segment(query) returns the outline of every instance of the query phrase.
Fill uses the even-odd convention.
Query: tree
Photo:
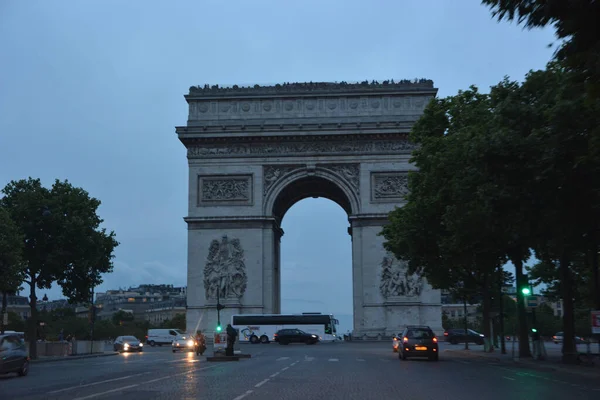
[[[90,288],[102,281],[99,274],[112,272],[113,251],[118,245],[113,232],[108,233],[99,227],[103,220],[96,214],[101,201],[91,197],[85,190],[72,186],[69,182],[56,180],[50,189],[43,187],[39,179],[29,179],[9,182],[3,190],[4,196],[0,201],[0,206],[7,209],[12,219],[24,236],[24,245],[22,257],[26,277],[23,282],[29,286],[29,303],[31,310],[28,337],[30,341],[30,356],[36,359],[37,319],[37,300],[36,289],[49,289],[55,281],[63,288],[63,293],[71,302],[86,301],[90,300]]]
[[[600,32],[597,27],[600,4],[594,0],[574,0],[569,1],[561,0],[483,0],[482,3],[490,7],[492,11],[492,15],[500,21],[505,19],[511,21],[516,20],[519,24],[524,23],[525,27],[530,29],[550,25],[554,26],[556,30],[556,36],[563,41],[555,55],[556,59],[563,62],[580,76],[581,80],[590,85],[590,89],[598,96],[600,87]]]
[[[530,72],[522,84],[504,81],[496,91],[496,116],[501,133],[507,139],[514,138],[521,150],[518,154],[525,159],[520,164],[520,174],[528,180],[518,183],[521,201],[527,204],[528,211],[523,228],[529,235],[525,243],[535,250],[538,259],[557,262],[564,306],[564,322],[563,361],[576,362],[576,348],[573,340],[574,322],[573,306],[574,284],[572,263],[579,254],[589,252],[591,239],[597,237],[599,222],[600,187],[596,177],[600,170],[600,158],[596,149],[600,110],[598,102],[588,101],[583,85],[574,79],[574,75],[557,62],[550,62],[545,70]],[[513,200],[520,199],[513,191]],[[508,163],[516,167],[517,163]]]
[[[117,326],[121,325],[125,322],[130,322],[134,320],[134,316],[132,313],[124,311],[125,310],[120,310],[118,311],[112,315],[112,323]]]
[[[466,301],[481,293],[483,300],[483,324],[487,351],[494,351],[490,343],[490,302],[492,294],[489,289],[499,268],[505,261],[504,249],[497,247],[496,232],[481,227],[481,221],[489,221],[495,211],[489,207],[490,185],[486,173],[486,160],[481,157],[481,148],[487,146],[487,139],[492,129],[489,96],[478,92],[476,86],[455,96],[431,101],[420,120],[416,123],[411,132],[411,140],[420,146],[415,151],[411,160],[419,170],[410,175],[408,196],[406,205],[393,211],[390,215],[390,223],[381,232],[387,240],[384,246],[400,259],[408,262],[410,272],[417,272],[424,276],[433,287],[448,289]]]
[[[186,327],[186,315],[183,313],[178,313],[171,319],[165,321],[161,324],[161,328],[178,329],[185,331]]]
[[[2,294],[2,306],[0,314],[0,319],[1,328],[0,333],[4,333],[5,328],[3,318],[7,308],[7,297],[9,293],[13,293],[18,289],[24,278],[24,273],[21,259],[23,247],[23,237],[16,224],[13,222],[7,209],[0,205],[0,276],[2,279],[0,282],[0,291]]]

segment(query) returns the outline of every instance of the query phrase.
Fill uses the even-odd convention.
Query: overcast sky
[[[0,10],[0,185],[29,176],[41,178],[47,186],[56,178],[67,179],[103,201],[99,211],[108,229],[115,230],[119,241],[114,272],[106,277],[99,291],[143,283],[186,284],[186,226],[182,219],[187,213],[187,163],[185,149],[175,135],[174,127],[186,123],[188,108],[183,96],[191,85],[269,83],[311,81],[339,81],[432,78],[441,96],[452,95],[474,83],[484,91],[507,75],[520,81],[528,70],[542,68],[552,55],[553,32],[549,30],[525,31],[513,24],[496,22],[478,0],[310,1],[209,1],[203,0],[145,1],[40,1],[2,0]],[[293,206],[283,220],[282,260],[283,312],[320,311],[348,315],[352,313],[351,256],[347,217],[340,207],[326,199],[306,199]],[[62,297],[59,288],[46,292],[51,299]]]

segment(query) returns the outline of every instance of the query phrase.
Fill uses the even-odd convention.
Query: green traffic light
[[[523,295],[529,295],[531,292],[529,288],[525,287],[526,288],[522,288],[521,291]]]
[[[537,331],[537,329],[533,328],[531,329],[533,333],[536,333]]]
[[[218,325],[216,329],[218,333],[219,332],[220,332],[222,328],[221,328],[220,324],[219,327]]]

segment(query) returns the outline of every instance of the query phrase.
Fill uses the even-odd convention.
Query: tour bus
[[[300,314],[251,314],[233,315],[231,321],[231,326],[239,331],[239,343],[249,342],[253,344],[260,343],[266,344],[273,340],[276,332],[281,329],[287,329],[296,328],[308,333],[317,335],[322,342],[335,341],[337,337],[337,332],[336,325],[339,325],[339,321],[332,315],[317,313],[304,313]]]

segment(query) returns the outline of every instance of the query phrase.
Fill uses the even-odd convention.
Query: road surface
[[[542,372],[484,359],[463,357],[455,353],[445,353],[444,349],[454,347],[442,342],[439,362],[413,360],[401,361],[391,350],[391,344],[386,342],[370,343],[345,343],[308,345],[242,345],[242,350],[253,354],[252,358],[237,362],[211,363],[190,353],[172,353],[168,347],[149,348],[143,353],[57,362],[32,364],[28,377],[0,376],[0,399],[67,399],[71,400],[100,399],[209,399],[213,400],[294,399],[320,399],[324,400],[371,399],[419,400],[430,399],[490,400],[523,399],[600,399],[600,379],[555,372]]]

